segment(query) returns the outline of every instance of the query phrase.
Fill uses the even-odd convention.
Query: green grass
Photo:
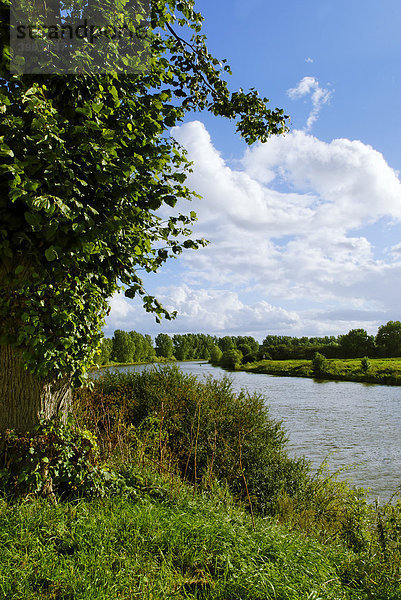
[[[361,364],[361,359],[327,359],[327,368],[318,378],[327,379],[373,383],[389,385],[401,385],[401,358],[379,358],[377,359],[369,359],[370,365],[367,371],[364,371]],[[264,360],[253,363],[249,363],[243,366],[242,370],[259,373],[263,373],[281,376],[304,377],[315,377],[312,366],[312,360]]]
[[[85,501],[74,504],[65,503],[54,506],[40,499],[11,506],[0,502],[0,541],[2,550],[0,564],[0,597],[8,600],[67,599],[81,600],[166,599],[202,598],[210,600],[283,600],[318,599],[337,600],[367,597],[362,591],[340,580],[353,558],[351,552],[334,547],[324,547],[311,537],[296,533],[265,519],[257,519],[254,532],[249,516],[221,491],[209,497],[182,488],[179,496],[165,489],[165,498],[155,499],[145,495],[136,501],[125,498]]]
[[[232,391],[229,379],[201,381],[170,366],[140,373],[108,375],[96,381],[93,391],[86,390],[76,395],[74,407],[84,429],[79,429],[72,423],[42,426],[35,438],[12,438],[0,458],[0,600],[132,600],[196,599],[212,600],[401,600],[401,502],[379,508],[368,504],[361,490],[351,489],[323,469],[312,478],[305,460],[288,459],[285,436],[280,423],[270,419],[262,397]],[[85,486],[85,468],[92,476]]]

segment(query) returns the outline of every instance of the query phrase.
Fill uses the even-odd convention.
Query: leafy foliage
[[[156,336],[155,342],[156,346],[156,352],[157,356],[167,358],[171,358],[173,355],[173,342],[171,338],[167,334],[161,333]]]
[[[211,352],[210,359],[211,364],[216,365],[218,365],[220,362],[223,354],[219,346],[215,345],[212,348]]]
[[[374,337],[367,334],[366,330],[362,329],[352,329],[346,334],[339,337],[340,348],[342,353],[342,356],[355,358],[367,355],[371,356],[374,355],[375,349],[375,342]]]
[[[101,463],[96,437],[88,430],[79,430],[70,418],[66,424],[55,418],[47,421],[43,420],[30,435],[18,436],[12,431],[6,432],[1,441],[2,451],[0,455],[0,488],[7,494],[17,496],[28,494],[41,495],[56,500],[57,495],[67,498],[83,496],[102,496],[119,487],[119,477],[111,470]]]
[[[241,351],[233,349],[231,350],[227,350],[222,353],[222,356],[219,364],[224,368],[235,370],[239,368],[243,357]]]
[[[0,178],[0,251],[2,256],[0,287],[0,343],[24,348],[24,359],[31,372],[44,377],[51,373],[73,375],[78,384],[86,366],[95,356],[101,337],[100,331],[108,309],[107,301],[122,284],[128,297],[141,296],[145,310],[155,313],[157,319],[173,317],[143,287],[139,271],[155,272],[169,257],[177,257],[184,248],[197,248],[207,242],[188,238],[197,214],[171,216],[164,220],[157,212],[162,206],[174,206],[178,199],[191,200],[195,195],[184,185],[190,166],[184,151],[169,134],[171,128],[182,120],[189,110],[207,110],[215,115],[237,120],[237,130],[248,144],[285,131],[287,118],[281,109],[267,109],[267,99],[261,98],[255,90],[230,92],[224,77],[231,69],[210,54],[201,31],[202,16],[194,11],[192,1],[151,0],[151,59],[146,72],[129,75],[115,73],[70,75],[13,75],[7,70],[10,52],[6,17],[1,30],[3,49],[0,78],[0,155],[2,159]],[[1,9],[5,18],[9,5],[8,0],[2,0]],[[60,0],[60,14],[72,4]],[[188,42],[182,38],[181,31],[193,35]]]
[[[110,363],[111,358],[113,349],[113,341],[109,338],[103,338],[100,345],[99,350],[99,354],[97,359],[98,365],[104,365]]]
[[[401,355],[401,321],[389,321],[387,324],[380,326],[376,338],[376,343],[381,356],[395,357]]]
[[[328,364],[327,360],[325,356],[319,353],[316,353],[313,358],[312,363],[313,370],[316,375],[318,376],[324,374],[327,370],[327,364]]]
[[[131,362],[133,359],[135,349],[134,342],[132,338],[128,332],[120,330],[116,330],[114,333],[112,343],[112,354],[113,358],[116,362],[125,363]]]
[[[244,473],[251,498],[258,510],[265,513],[275,512],[282,489],[292,496],[307,476],[308,466],[305,460],[289,458],[286,452],[286,436],[280,422],[270,417],[263,397],[257,394],[234,393],[229,378],[201,381],[191,375],[184,374],[175,366],[128,373],[108,373],[96,380],[94,389],[78,391],[76,397],[77,417],[85,427],[97,422],[99,440],[105,439],[104,447],[118,450],[121,426],[130,433],[127,439],[140,462],[149,461],[161,468],[177,469],[182,477],[197,486],[217,479],[225,481],[233,492],[247,501]]]

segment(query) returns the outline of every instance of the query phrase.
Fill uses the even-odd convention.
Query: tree
[[[161,333],[156,336],[155,340],[156,348],[156,353],[158,357],[163,357],[168,359],[173,357],[173,353],[174,349],[172,340],[168,334]]]
[[[251,346],[249,344],[245,343],[241,343],[237,345],[237,349],[241,352],[243,356],[247,356],[251,354],[252,352]]]
[[[241,362],[243,357],[240,351],[234,349],[230,350],[227,350],[223,352],[220,360],[220,364],[223,368],[227,368],[233,370],[240,368]]]
[[[379,327],[376,337],[376,344],[381,355],[388,357],[395,357],[401,355],[401,321],[390,321],[386,324]]]
[[[153,312],[157,319],[173,317],[143,287],[139,271],[155,272],[168,258],[179,255],[184,248],[197,248],[206,242],[188,238],[197,214],[171,216],[164,220],[156,213],[161,206],[174,206],[178,198],[190,200],[195,195],[184,185],[190,166],[182,148],[169,135],[170,129],[182,120],[188,111],[206,110],[215,115],[237,120],[237,130],[248,144],[285,131],[287,118],[280,109],[270,110],[255,90],[230,92],[224,77],[230,70],[227,64],[212,57],[201,32],[202,18],[190,0],[151,0],[149,27],[150,60],[145,71],[127,75],[111,69],[96,75],[91,70],[91,54],[83,54],[83,73],[76,75],[61,74],[56,70],[44,72],[56,74],[11,74],[9,68],[9,0],[0,0],[2,51],[0,79],[0,153],[1,157],[0,186],[0,432],[8,428],[27,430],[37,422],[40,412],[47,416],[68,411],[72,385],[82,385],[87,367],[94,359],[102,336],[101,329],[108,310],[108,299],[123,285],[128,298],[140,294],[146,311]],[[51,8],[59,16],[74,10],[74,4],[66,0],[53,0]],[[109,0],[109,10],[119,10],[125,3]],[[189,41],[184,40],[181,31],[193,33]],[[88,2],[75,3],[80,9]]]
[[[328,362],[325,356],[318,352],[316,352],[312,360],[312,363],[313,371],[316,376],[320,376],[327,372],[328,364]]]
[[[236,347],[234,339],[230,336],[225,336],[223,337],[218,339],[218,345],[220,349],[221,349],[223,353],[230,350],[234,350]]]
[[[121,330],[115,330],[112,340],[113,345],[112,352],[112,358],[115,362],[126,363],[133,362],[134,360],[135,347],[134,342],[132,338],[128,332]]]
[[[112,356],[113,345],[113,342],[111,338],[103,338],[100,345],[99,349],[99,353],[98,362],[100,365],[104,365],[109,364]]]
[[[223,353],[219,347],[220,346],[214,345],[210,353],[210,361],[212,365],[218,365],[220,362],[223,355]]]
[[[374,337],[367,334],[366,330],[362,329],[352,329],[347,334],[340,336],[339,341],[340,345],[340,349],[344,356],[349,357],[362,357],[366,355],[372,356],[375,351],[375,346]]]
[[[188,335],[177,335],[179,334],[173,336],[173,340],[172,338],[174,348],[173,351],[174,355],[177,360],[185,360],[189,358],[192,353],[193,348],[191,348],[191,341]]]
[[[144,337],[145,341],[146,355],[145,359],[151,361],[155,360],[156,356],[156,352],[154,347],[153,344],[151,336],[147,334],[146,333]]]
[[[147,360],[152,355],[154,356],[155,354],[152,343],[151,345],[153,352],[150,349],[149,345],[149,341],[141,334],[135,331],[131,331],[129,334],[132,340],[134,345],[134,349],[133,360],[137,362],[142,362]]]

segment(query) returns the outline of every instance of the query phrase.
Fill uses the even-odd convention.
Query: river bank
[[[400,600],[401,547],[399,541],[401,506],[389,503],[382,505],[367,502],[363,491],[350,486],[322,470],[314,475],[306,462],[287,453],[286,433],[259,393],[235,391],[233,381],[220,370],[221,377],[212,380],[208,375],[209,365],[201,364],[191,366],[207,376],[200,378],[169,365],[165,369],[113,370],[94,382],[93,389],[80,390],[73,401],[76,424],[44,426],[36,439],[11,439],[7,457],[16,457],[15,470],[1,471],[0,518],[2,560],[0,564],[0,597],[45,600],[51,598],[87,600],[134,598],[153,600],[164,598],[216,600],[298,600],[302,598],[333,600]],[[20,477],[18,456],[30,457]],[[316,382],[297,379],[308,388],[317,386]],[[258,377],[238,372],[239,377],[257,381]],[[38,479],[38,469],[45,459],[47,467]],[[279,378],[260,376],[263,381],[280,382]],[[342,419],[349,420],[341,407]],[[339,384],[348,388],[355,384]]]
[[[390,499],[400,484],[401,464],[401,446],[400,442],[401,420],[401,386],[373,385],[361,382],[333,381],[301,377],[294,377],[235,371],[228,372],[219,367],[215,367],[204,361],[181,362],[177,360],[176,366],[185,373],[197,376],[201,381],[210,377],[220,379],[228,375],[236,392],[244,391],[263,395],[272,417],[282,421],[289,438],[288,450],[292,456],[306,456],[311,462],[314,470],[318,470],[324,461],[328,461],[330,470],[340,473],[338,478],[351,480],[354,485],[369,489],[369,498],[373,503],[378,496],[384,503]],[[158,365],[115,366],[111,371],[124,372],[148,370],[153,371],[160,369]],[[90,376],[96,378],[108,370],[103,369]]]
[[[92,389],[78,391],[73,404],[79,430],[71,423],[44,428],[35,439],[10,440],[18,454],[30,457],[21,477],[15,469],[3,474],[3,492],[0,496],[0,522],[2,557],[0,564],[0,588],[5,598],[91,600],[133,598],[156,600],[163,598],[218,600],[297,600],[301,598],[333,600],[400,600],[401,547],[399,541],[401,506],[389,503],[383,506],[367,503],[363,491],[351,487],[323,471],[313,475],[306,462],[286,454],[287,440],[281,424],[271,415],[261,394],[235,391],[231,377],[201,379],[168,365],[165,369],[116,370],[95,381]],[[48,432],[43,480],[36,476],[43,457],[45,428]],[[309,388],[318,385],[312,381],[297,380]],[[245,373],[237,373],[241,378],[258,379]],[[277,383],[279,378],[259,377]],[[199,371],[209,366],[197,365]]]
[[[368,368],[364,367],[361,359],[326,359],[324,368],[318,374],[314,369],[312,360],[264,360],[252,363],[248,363],[240,366],[239,370],[254,373],[282,376],[283,377],[299,377],[323,380],[344,381],[373,384],[401,386],[401,358],[382,358],[378,359],[368,359]]]

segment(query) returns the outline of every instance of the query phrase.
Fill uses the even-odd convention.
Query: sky
[[[200,332],[216,335],[251,335],[260,341],[268,334],[301,336],[337,335],[359,327],[375,335],[378,326],[390,320],[401,320],[400,294],[401,270],[401,28],[401,3],[397,0],[383,0],[380,4],[371,0],[288,0],[284,4],[262,0],[199,0],[196,6],[205,18],[204,30],[210,51],[218,58],[226,58],[234,74],[229,80],[231,90],[254,87],[270,100],[270,106],[283,108],[291,118],[289,133],[249,147],[235,132],[235,124],[203,113],[187,115],[186,121],[171,133],[187,149],[194,166],[187,184],[203,197],[176,207],[185,214],[194,209],[198,216],[193,237],[205,237],[211,243],[204,249],[186,251],[179,259],[168,262],[157,274],[145,277],[145,287],[169,309],[179,311],[176,320],[158,325],[152,316],[145,313],[140,302],[129,300],[119,293],[110,300],[111,309],[104,332],[110,336],[118,328],[152,334]]]

